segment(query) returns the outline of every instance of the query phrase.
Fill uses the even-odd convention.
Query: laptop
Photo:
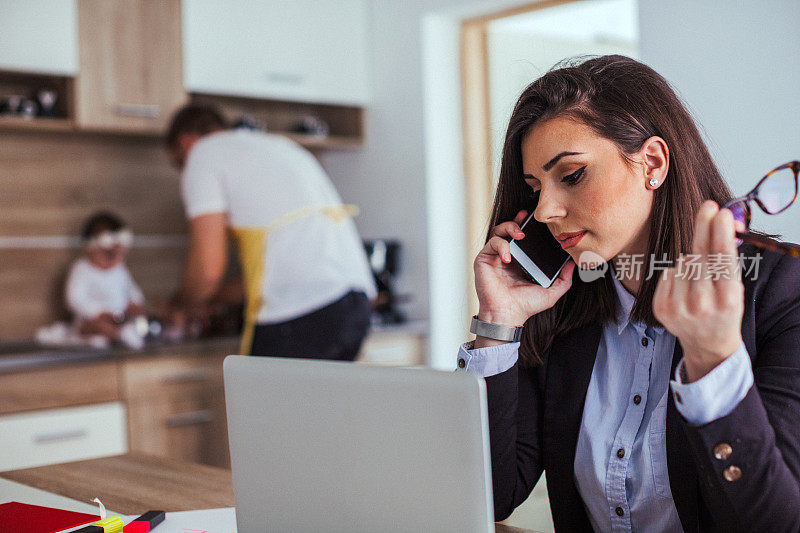
[[[351,363],[229,355],[224,362],[225,395],[238,529],[240,533],[271,531],[312,532],[381,532],[385,531],[494,532],[485,382],[470,372],[443,372],[430,369],[383,367]]]

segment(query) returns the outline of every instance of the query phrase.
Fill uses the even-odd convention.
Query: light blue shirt
[[[754,382],[750,359],[744,344],[731,356],[698,381],[686,384],[680,378],[681,360],[672,381],[669,376],[676,338],[663,328],[648,327],[641,323],[630,322],[629,318],[635,299],[612,274],[620,305],[616,321],[604,327],[587,392],[574,461],[575,481],[595,531],[682,531],[670,488],[666,457],[666,416],[668,385],[681,396],[682,402],[675,401],[677,409],[691,425],[705,424],[729,414],[744,397]],[[486,377],[508,370],[517,362],[519,342],[473,350],[469,342],[461,347],[459,358],[465,360],[465,369]],[[620,517],[616,508],[623,510]]]

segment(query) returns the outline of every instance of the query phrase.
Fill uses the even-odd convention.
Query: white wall
[[[641,43],[640,48],[642,59],[669,80],[687,102],[695,117],[705,129],[705,137],[714,156],[735,195],[747,193],[767,171],[778,165],[800,157],[800,3],[796,0],[770,0],[728,3],[711,0],[640,0]],[[800,243],[800,205],[796,205],[778,216],[765,215],[755,208],[753,226],[774,233],[782,233],[787,241]]]
[[[363,238],[396,237],[403,241],[403,270],[398,281],[398,291],[413,295],[413,301],[404,307],[412,319],[429,317],[427,228],[426,223],[426,187],[423,132],[423,107],[421,41],[422,16],[426,11],[462,3],[457,0],[375,0],[370,3],[370,64],[372,99],[367,115],[367,146],[355,152],[328,152],[321,158],[344,200],[361,206],[361,213],[355,221]]]

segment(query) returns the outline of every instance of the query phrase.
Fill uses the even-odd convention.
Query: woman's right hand
[[[545,288],[526,279],[518,265],[512,265],[508,237],[519,239],[525,236],[519,228],[529,214],[525,211],[520,211],[513,221],[502,223],[493,228],[492,236],[477,256],[474,262],[475,283],[479,302],[478,318],[486,322],[510,326],[521,326],[529,317],[552,307],[571,287],[575,263],[571,258],[560,273],[559,277],[549,288]]]

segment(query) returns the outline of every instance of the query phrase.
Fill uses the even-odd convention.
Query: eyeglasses
[[[750,226],[751,216],[750,202],[754,201],[765,213],[773,215],[783,212],[795,201],[798,193],[798,173],[800,169],[800,161],[792,161],[777,167],[766,174],[751,191],[744,196],[732,200],[723,206],[732,212],[735,220],[742,222],[746,232],[736,232],[737,246],[743,242],[749,243],[767,249],[776,251],[796,257],[800,257],[800,246],[772,241],[765,237],[747,232]]]

